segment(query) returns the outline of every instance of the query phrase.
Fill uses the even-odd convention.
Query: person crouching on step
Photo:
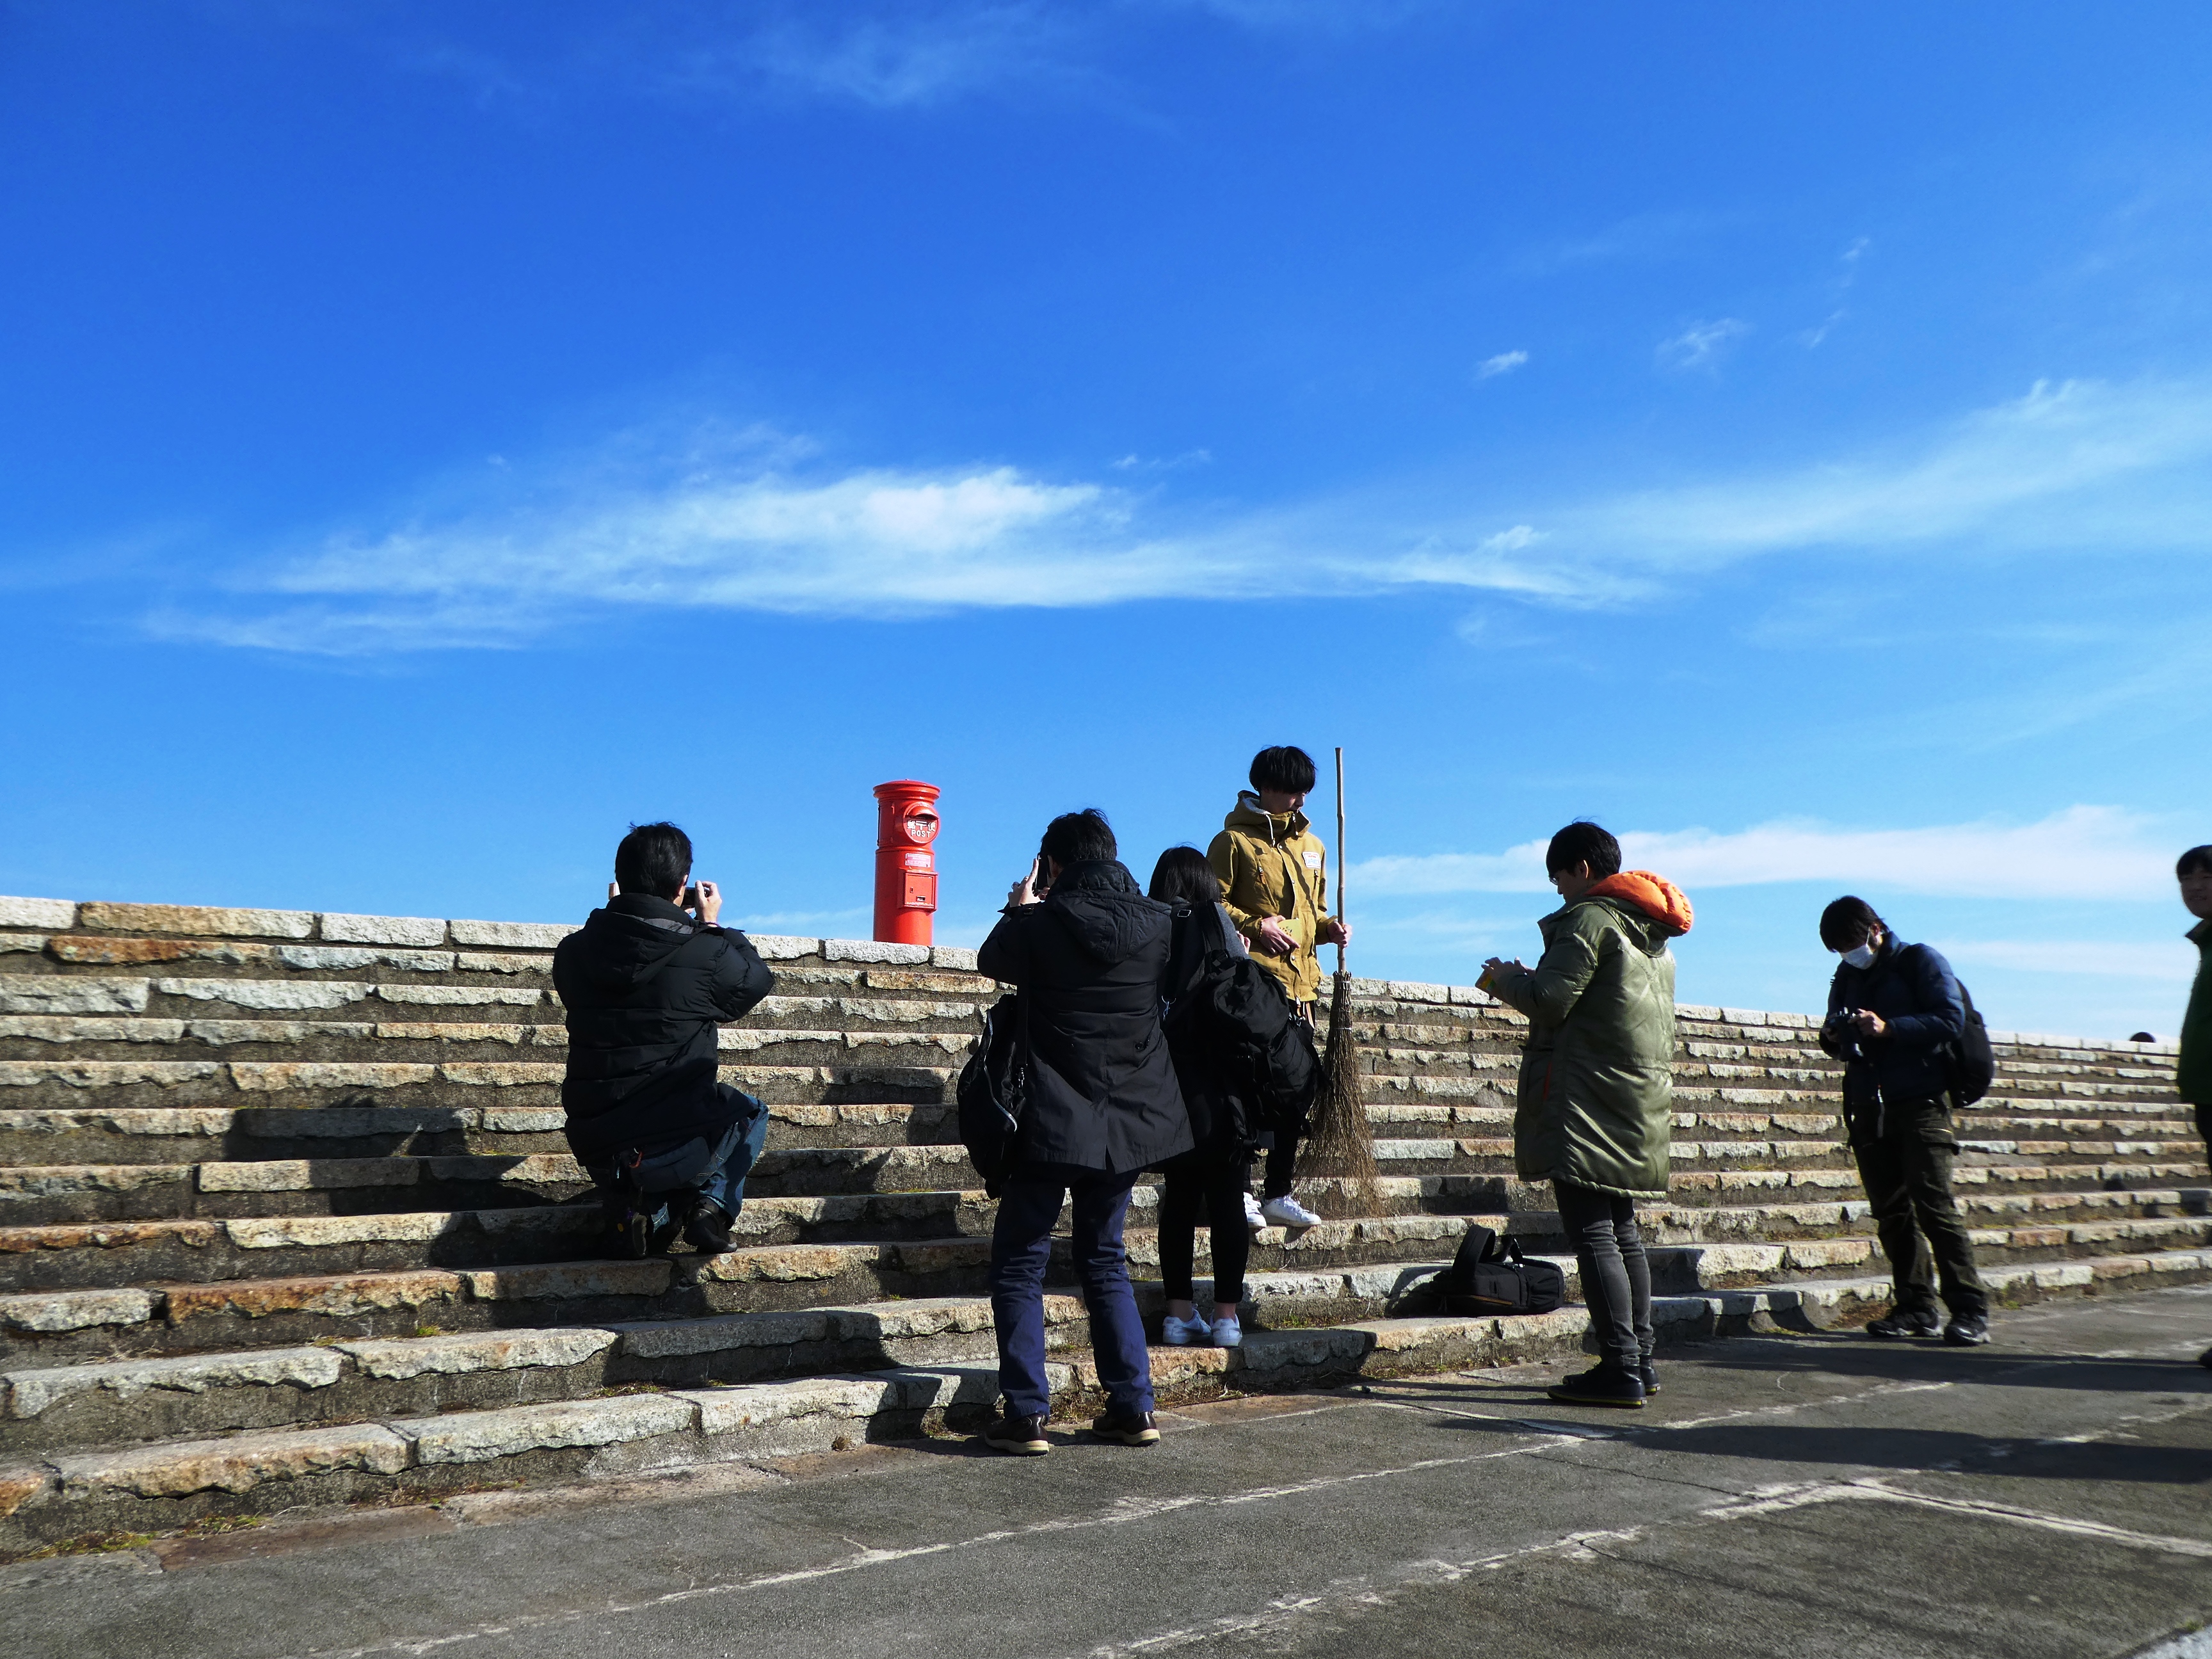
[[[1692,907],[1677,887],[1649,872],[1623,872],[1616,838],[1593,823],[1577,821],[1559,830],[1547,848],[1547,871],[1564,904],[1538,923],[1546,948],[1536,967],[1490,958],[1479,985],[1529,1018],[1514,1124],[1516,1165],[1522,1181],[1553,1183],[1562,1229],[1572,1241],[1601,1363],[1548,1390],[1560,1402],[1638,1408],[1656,1390],[1649,1264],[1634,1213],[1637,1199],[1664,1200],[1669,1176],[1675,963],[1667,942],[1690,931]]]

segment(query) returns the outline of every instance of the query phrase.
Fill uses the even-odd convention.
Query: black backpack
[[[972,1164],[984,1180],[986,1194],[995,1199],[1016,1160],[1018,1133],[1028,1103],[1030,1060],[1027,1012],[1022,992],[1007,993],[986,1013],[983,1030],[957,1080],[956,1093],[959,1135]]]
[[[1985,1097],[1994,1082],[1996,1067],[1993,1047],[1984,1022],[1962,981],[1959,986],[1965,1012],[1965,1024],[1960,1038],[1954,1044],[1951,1067],[1952,1094],[1956,1106],[1972,1105]]]
[[[1311,1030],[1277,981],[1251,958],[1219,948],[1206,951],[1199,971],[1170,1006],[1163,1026],[1171,1050],[1180,1056],[1203,1054],[1233,1094],[1252,1114],[1249,1129],[1304,1133],[1319,1085],[1320,1066]]]
[[[1564,1270],[1553,1262],[1526,1260],[1517,1239],[1500,1240],[1489,1228],[1476,1226],[1468,1229],[1452,1266],[1437,1278],[1448,1313],[1466,1317],[1546,1313],[1558,1309],[1566,1301]]]

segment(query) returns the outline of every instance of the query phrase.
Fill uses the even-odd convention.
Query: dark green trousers
[[[1954,1317],[1987,1316],[1987,1292],[1976,1270],[1967,1230],[1951,1190],[1951,1168],[1956,1148],[1948,1096],[1929,1100],[1887,1103],[1880,1138],[1854,1139],[1853,1151],[1885,1255],[1892,1265],[1895,1304],[1899,1310],[1934,1311],[1939,1279],[1942,1301]]]

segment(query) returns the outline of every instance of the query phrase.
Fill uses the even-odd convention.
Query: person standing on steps
[[[1553,1182],[1563,1230],[1574,1243],[1583,1297],[1601,1356],[1598,1365],[1549,1389],[1550,1398],[1565,1403],[1638,1408],[1656,1391],[1649,1261],[1636,1219],[1635,1201],[1667,1197],[1671,1137],[1675,963],[1668,943],[1691,930],[1692,908],[1678,887],[1648,872],[1622,872],[1618,841],[1595,823],[1580,820],[1564,828],[1549,842],[1546,868],[1564,904],[1539,922],[1545,949],[1534,969],[1492,957],[1477,984],[1529,1018],[1529,1031],[1519,1076],[1514,1133],[1516,1169],[1522,1181]]]
[[[1223,890],[1224,906],[1259,963],[1278,979],[1310,1029],[1314,1025],[1322,978],[1318,946],[1350,944],[1351,927],[1328,914],[1326,848],[1301,809],[1317,777],[1315,763],[1306,752],[1291,745],[1261,750],[1249,769],[1249,790],[1243,792],[1207,851],[1207,860]],[[1322,1218],[1292,1197],[1297,1132],[1293,1127],[1278,1127],[1270,1133],[1261,1202],[1246,1205],[1249,1224],[1310,1228]]]
[[[1948,1343],[1971,1346],[1988,1342],[1988,1295],[1976,1269],[1970,1236],[1952,1191],[1951,1170],[1954,1152],[1951,1062],[1966,1028],[1966,1004],[1948,962],[1929,945],[1904,944],[1865,900],[1847,895],[1827,905],[1819,922],[1821,942],[1842,958],[1832,978],[1820,1040],[1823,1051],[1845,1062],[1842,1116],[1893,1279],[1893,1307],[1866,1327],[1869,1335],[1884,1339],[1942,1334]],[[1938,1277],[1950,1322],[1940,1321],[1936,1308]]]
[[[2177,873],[2183,905],[2198,921],[2185,935],[2200,951],[2200,960],[2181,1029],[2176,1082],[2181,1099],[2194,1109],[2196,1125],[2207,1143],[2208,1159],[2212,1161],[2212,843],[2192,848],[2178,860]],[[2199,1357],[2202,1364],[2212,1369],[2212,1347]]]
[[[727,1251],[747,1176],[763,1146],[769,1115],[763,1103],[719,1080],[719,1024],[741,1017],[772,991],[775,979],[743,933],[718,925],[722,896],[714,882],[691,883],[692,845],[683,830],[668,822],[632,826],[617,848],[608,902],[556,947],[552,977],[568,1016],[568,1052],[562,1096],[570,1148],[603,1194],[611,1255],[637,1257],[665,1249],[679,1231],[701,1253]]]
[[[1000,920],[977,952],[979,971],[1017,988],[1024,1000],[1028,1049],[1026,1103],[994,1222],[989,1273],[1004,1408],[984,1437],[994,1449],[1030,1455],[1049,1451],[1042,1283],[1062,1203],[1073,1194],[1072,1255],[1087,1310],[1093,1355],[1109,1407],[1091,1426],[1100,1437],[1134,1446],[1158,1443],[1147,1345],[1127,1270],[1122,1227],[1139,1173],[1191,1147],[1191,1129],[1162,1029],[1162,994],[1171,949],[1172,909],[1146,896],[1118,858],[1116,842],[1103,814],[1091,809],[1056,817],[1046,828],[1036,865],[1012,889]]]
[[[1319,1076],[1297,1014],[1276,979],[1253,963],[1204,854],[1188,846],[1169,848],[1158,860],[1148,889],[1150,897],[1174,907],[1175,933],[1166,990],[1165,1033],[1195,1143],[1190,1151],[1164,1161],[1158,1215],[1158,1249],[1167,1304],[1162,1340],[1170,1346],[1241,1346],[1240,1309],[1252,1237],[1245,1216],[1250,1164],[1264,1123],[1308,1109]],[[1195,1232],[1202,1217],[1210,1231],[1214,1303],[1211,1321],[1200,1316],[1192,1299]]]

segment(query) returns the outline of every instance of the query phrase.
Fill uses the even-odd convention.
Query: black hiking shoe
[[[1942,1330],[1942,1322],[1933,1310],[1910,1310],[1893,1309],[1891,1312],[1869,1322],[1865,1328],[1869,1335],[1879,1339],[1891,1339],[1936,1336]]]
[[[1650,1357],[1646,1356],[1640,1360],[1638,1370],[1639,1377],[1647,1398],[1657,1395],[1661,1388],[1654,1364]]]
[[[985,1443],[994,1449],[1017,1455],[1042,1455],[1052,1449],[1044,1432],[1047,1419],[1042,1415],[1013,1415],[1002,1412],[983,1435]]]
[[[1953,1318],[1942,1332],[1943,1340],[1947,1344],[1966,1346],[1986,1345],[1990,1340],[1986,1317],[1981,1315],[1969,1315]]]
[[[1636,1372],[1607,1360],[1583,1374],[1566,1378],[1547,1390],[1549,1399],[1563,1403],[1637,1409],[1644,1407],[1646,1397],[1642,1377]]]
[[[1146,1446],[1158,1443],[1161,1437],[1152,1413],[1125,1413],[1111,1409],[1094,1419],[1091,1426],[1092,1433],[1102,1438],[1132,1446]]]
[[[702,1255],[718,1255],[732,1249],[732,1228],[733,1218],[714,1200],[702,1198],[690,1211],[682,1224],[683,1237]]]

